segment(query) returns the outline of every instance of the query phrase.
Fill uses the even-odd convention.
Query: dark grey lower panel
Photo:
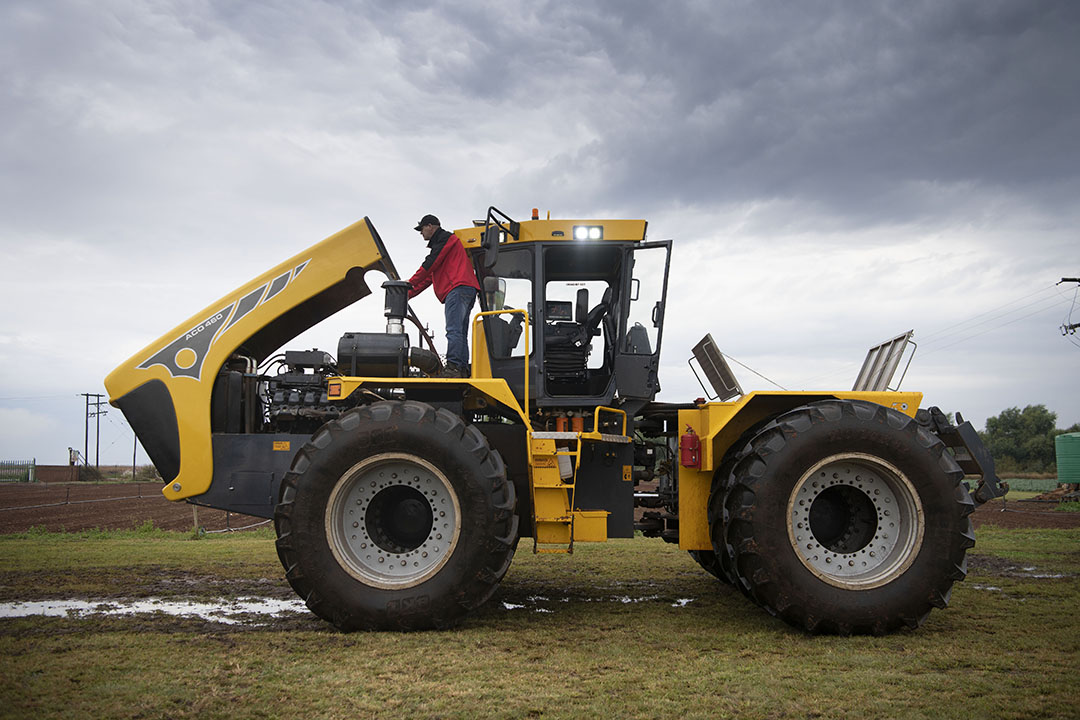
[[[574,503],[577,508],[585,510],[607,510],[610,514],[608,518],[607,533],[609,538],[629,538],[634,536],[634,516],[633,481],[624,476],[623,469],[633,465],[633,445],[627,444],[583,442],[581,465],[577,476]]]
[[[189,499],[190,503],[266,518],[272,518],[277,500],[279,484],[289,468],[296,453],[310,438],[308,434],[214,434],[212,438],[214,469],[212,483],[207,492]]]

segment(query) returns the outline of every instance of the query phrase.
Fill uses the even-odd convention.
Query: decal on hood
[[[201,370],[210,347],[220,336],[253,310],[281,293],[309,263],[309,259],[249,293],[236,302],[230,304],[217,311],[138,365],[138,369],[147,369],[154,365],[160,365],[166,368],[173,377],[189,377],[197,380],[201,378]]]

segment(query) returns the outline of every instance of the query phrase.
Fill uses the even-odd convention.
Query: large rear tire
[[[352,410],[321,428],[299,452],[283,482],[275,517],[278,554],[292,587],[314,613],[344,631],[387,629],[409,630],[447,627],[487,600],[509,568],[517,538],[514,490],[498,452],[490,449],[484,435],[454,415],[419,402],[381,402]]]
[[[714,551],[708,550],[689,550],[688,553],[699,565],[703,569],[718,579],[724,582],[729,582],[723,571],[720,561]]]
[[[737,583],[762,607],[792,624],[812,632],[883,634],[905,626],[913,629],[921,625],[933,607],[946,607],[953,582],[966,576],[966,550],[975,544],[969,516],[974,508],[958,466],[939,439],[909,417],[891,409],[863,401],[825,400],[790,411],[762,428],[736,456],[724,498],[723,548],[730,552]]]

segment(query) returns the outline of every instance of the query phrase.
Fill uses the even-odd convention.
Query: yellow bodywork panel
[[[578,542],[607,542],[607,519],[610,512],[602,510],[575,510],[573,514],[574,518],[573,525],[573,541]]]
[[[917,392],[763,392],[746,394],[735,401],[708,403],[694,409],[685,409],[678,412],[680,435],[691,429],[701,438],[701,469],[679,467],[679,543],[682,550],[712,550],[706,513],[714,473],[728,449],[748,430],[760,421],[790,409],[824,398],[859,399],[890,407],[913,418],[922,400],[922,394]]]
[[[528,428],[529,424],[527,416],[505,380],[498,378],[441,378],[419,377],[410,378],[388,377],[333,377],[328,379],[328,385],[341,384],[340,395],[332,394],[328,397],[332,400],[344,399],[360,388],[372,389],[381,388],[406,388],[413,384],[428,387],[437,387],[441,385],[448,387],[466,387],[470,389],[466,394],[466,401],[475,405],[477,398],[500,405],[516,413]]]
[[[229,357],[238,351],[260,362],[305,329],[371,292],[363,278],[367,270],[376,269],[396,279],[396,271],[372,225],[366,218],[281,263],[186,320],[119,366],[104,380],[112,404],[123,410],[156,466],[175,469],[175,477],[167,477],[163,493],[171,501],[200,495],[210,487],[213,471],[211,436],[211,396],[218,371]]]

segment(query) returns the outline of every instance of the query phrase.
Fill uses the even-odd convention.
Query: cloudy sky
[[[732,358],[788,389],[849,389],[869,346],[912,328],[919,346],[901,389],[925,391],[927,403],[962,412],[979,427],[1006,407],[1042,403],[1058,414],[1060,428],[1080,421],[1080,336],[1064,337],[1059,328],[1073,310],[1076,284],[1055,285],[1063,277],[1080,277],[1080,42],[1080,4],[1066,0],[879,2],[514,2],[239,2],[116,0],[34,2],[7,0],[0,6],[0,241],[5,269],[0,295],[0,458],[59,463],[84,443],[84,393],[104,393],[103,376],[147,343],[263,270],[366,215],[379,229],[403,273],[418,266],[425,250],[412,227],[420,215],[434,211],[448,227],[466,226],[493,205],[522,218],[535,206],[555,217],[646,217],[651,238],[675,240],[661,399],[684,400],[703,394],[685,363],[691,347],[707,331]],[[381,328],[379,301],[348,308],[291,345],[334,350],[341,332]],[[113,408],[101,421],[101,462],[131,462],[133,435]],[[429,292],[413,306],[442,335],[441,309]],[[734,368],[745,390],[776,387],[738,364]]]

